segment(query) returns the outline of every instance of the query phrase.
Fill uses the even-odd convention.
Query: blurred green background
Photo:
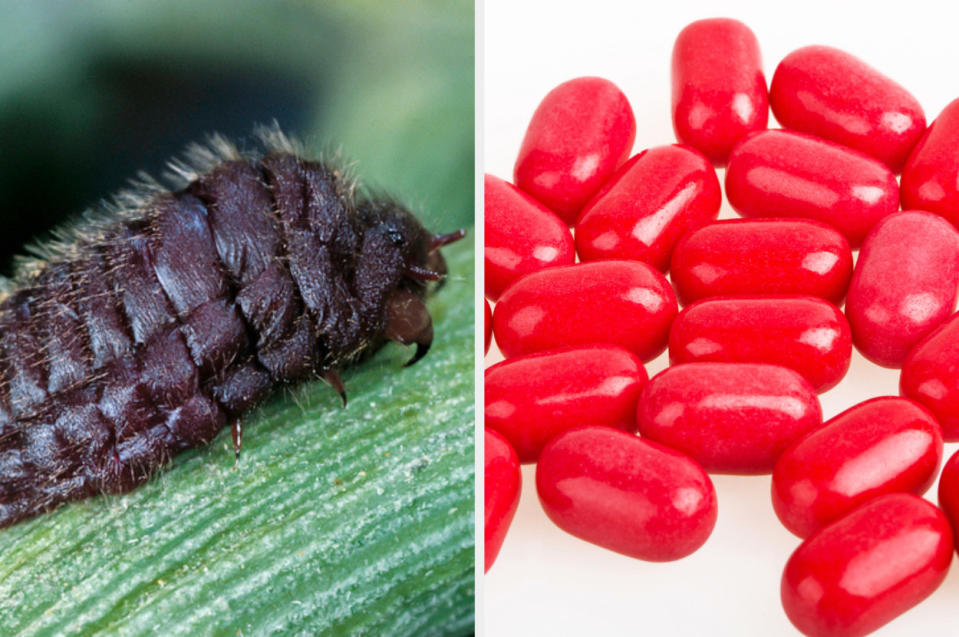
[[[357,162],[357,174],[410,202],[431,228],[446,231],[471,223],[473,216],[473,4],[465,1],[247,2],[98,1],[0,2],[0,210],[4,223],[0,251],[5,265],[27,240],[118,189],[141,168],[156,176],[185,145],[215,131],[237,138],[249,137],[253,124],[277,120],[285,130],[311,140],[316,148],[341,151],[345,159]]]
[[[277,396],[244,421],[244,456],[235,468],[227,430],[211,446],[179,455],[169,470],[129,496],[88,499],[0,532],[0,634],[451,634],[468,634],[473,626],[473,249],[470,238],[446,250],[452,277],[429,305],[438,336],[425,361],[402,370],[410,352],[392,344],[344,376],[351,403],[343,410],[333,390],[318,382]],[[431,230],[444,231],[473,226],[474,142],[474,10],[471,1],[436,2],[66,1],[0,2],[0,272],[8,274],[12,255],[52,226],[117,191],[140,169],[159,176],[168,159],[214,130],[243,141],[257,124],[274,121],[320,150],[338,151],[359,177],[408,203]]]

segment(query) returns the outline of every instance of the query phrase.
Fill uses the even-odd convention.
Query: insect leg
[[[344,385],[336,369],[328,369],[323,372],[322,377],[335,389],[342,399],[344,408],[347,404],[347,398]]]
[[[387,313],[388,319],[385,333],[387,338],[403,345],[417,344],[417,348],[413,358],[404,366],[409,366],[417,362],[429,351],[433,338],[433,329],[430,315],[422,299],[415,294],[407,290],[399,289],[389,299],[387,305]]]

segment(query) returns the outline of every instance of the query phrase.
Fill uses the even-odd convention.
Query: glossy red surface
[[[876,158],[897,173],[901,171],[909,154],[926,128],[925,116],[919,103],[906,89],[857,58],[841,50],[825,46],[807,46],[792,52],[781,61],[774,73],[770,87],[769,100],[777,120],[783,127],[808,133],[860,151]]]
[[[837,307],[821,299],[807,296],[746,296],[742,297],[720,297],[698,301],[685,308],[674,321],[669,336],[670,364],[690,362],[749,362],[781,365],[795,370],[805,377],[818,392],[823,392],[837,384],[848,370],[851,354],[851,335],[847,321]]]
[[[838,305],[845,296],[853,268],[852,253],[847,240],[832,227],[820,222],[803,219],[733,219],[712,223],[686,235],[677,244],[671,259],[670,276],[682,303],[687,304],[707,297],[748,294],[797,294],[818,296]]]
[[[830,224],[842,233],[854,249],[860,245],[876,221],[898,210],[899,193],[895,175],[881,162],[860,152],[801,133],[779,130],[769,130],[752,135],[741,142],[732,152],[725,177],[726,195],[732,207],[745,217],[800,217],[814,219]]]
[[[719,183],[714,169],[703,155],[688,147],[673,145],[653,148],[636,155],[619,169],[584,208],[576,227],[576,249],[582,261],[609,259],[633,259],[649,263],[663,272],[668,268],[670,255],[675,244],[682,235],[715,219],[718,215],[722,197]]]
[[[938,495],[939,506],[944,512],[949,520],[956,546],[959,551],[959,450],[949,458],[944,467],[939,480]]]
[[[485,571],[488,571],[496,559],[518,505],[521,487],[521,475],[519,462],[516,454],[507,441],[497,432],[486,429],[484,439],[484,553]]]
[[[642,436],[689,455],[711,473],[754,474],[771,473],[778,458],[789,445],[822,423],[821,407],[813,387],[795,371],[775,365],[740,363],[689,363],[670,367],[654,377],[641,392],[636,421]]]
[[[531,197],[507,182],[491,175],[486,175],[484,181],[484,227],[485,295],[495,302],[509,285],[522,276],[552,266],[572,264],[575,260],[574,241],[567,225],[552,212]]]
[[[693,146],[718,166],[725,165],[732,147],[747,133],[766,128],[769,111],[766,85],[758,41],[752,31],[743,23],[729,18],[713,18],[695,21],[684,28],[677,37],[673,50],[671,70],[673,127],[678,141]]]
[[[651,561],[671,561],[687,556],[704,544],[716,523],[717,506],[714,488],[707,474],[690,458],[668,448],[619,430],[603,427],[582,427],[557,436],[544,450],[536,469],[536,484],[541,504],[551,520],[564,530],[584,540],[635,558]]]
[[[921,403],[931,411],[939,422],[946,441],[959,441],[959,314],[953,314],[944,324],[937,328],[916,345],[905,360],[900,377],[900,394]]]
[[[879,222],[868,235],[860,252],[847,297],[845,311],[852,330],[854,344],[865,357],[879,365],[896,368],[901,367],[912,347],[951,315],[955,307],[959,282],[959,233],[949,222],[932,213],[917,211],[904,211],[889,216]]]
[[[584,424],[601,425],[632,431],[636,430],[635,413],[640,393],[648,378],[642,363],[636,356],[621,347],[610,345],[592,345],[538,353],[506,360],[487,369],[485,373],[485,425],[503,434],[516,450],[521,462],[535,462],[545,444],[559,433]]]
[[[788,560],[781,580],[781,598],[785,612],[793,624],[806,635],[829,637],[859,637],[870,633],[908,610],[933,593],[946,577],[952,557],[952,535],[946,518],[934,505],[912,494],[892,494],[875,499],[820,531],[801,544]]]
[[[581,77],[566,82],[551,90],[537,108],[526,131],[514,169],[514,183],[559,215],[569,226],[575,222],[581,208],[606,180],[628,157],[632,149],[636,129],[634,115],[626,98],[616,85],[599,77]]]
[[[531,274],[518,281],[505,292],[494,309],[494,333],[497,344],[506,358],[571,345],[606,343],[619,345],[631,351],[646,362],[664,351],[670,326],[677,311],[675,296],[670,285],[659,271],[644,263],[632,261],[603,261],[548,269]]]
[[[926,210],[942,216],[959,228],[959,154],[956,150],[959,146],[959,98],[948,104],[927,130],[910,155],[901,177],[901,197],[903,209],[912,208]]]
[[[484,354],[488,352],[491,344],[492,334],[492,312],[488,300],[484,299],[484,337],[485,347]]]
[[[922,495],[933,483],[942,460],[943,442],[939,425],[929,411],[911,400],[897,397],[878,397],[860,403],[841,413],[802,439],[783,454],[776,465],[772,480],[772,502],[777,515],[786,528],[800,537],[805,537],[879,495],[900,492]]]

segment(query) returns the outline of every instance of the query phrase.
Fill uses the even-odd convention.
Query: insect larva
[[[179,451],[209,442],[224,425],[231,424],[236,455],[241,447],[240,417],[276,386],[320,375],[346,399],[337,370],[388,340],[417,347],[409,365],[423,357],[433,338],[432,322],[423,301],[427,282],[441,280],[447,269],[438,248],[463,236],[463,232],[430,235],[407,210],[391,199],[357,191],[351,181],[325,163],[303,160],[299,149],[275,127],[258,132],[264,152],[249,156],[218,136],[192,151],[192,166],[172,164],[178,174],[169,190],[147,179],[137,192],[123,194],[96,217],[88,216],[21,265],[13,286],[0,301],[0,526],[5,526],[68,502],[101,493],[123,493],[136,487]]]

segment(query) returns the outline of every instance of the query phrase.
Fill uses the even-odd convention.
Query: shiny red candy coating
[[[515,452],[504,438],[496,432],[486,429],[484,439],[484,533],[485,571],[488,571],[496,559],[518,505],[521,487],[521,475],[519,462]]]
[[[484,354],[488,352],[491,344],[492,334],[492,312],[488,301],[484,298],[484,335],[485,347]]]
[[[865,357],[878,365],[896,368],[901,367],[913,346],[950,316],[955,308],[959,281],[959,232],[948,222],[935,214],[918,211],[904,211],[889,216],[879,222],[868,235],[860,252],[847,297],[845,311],[852,330],[854,344]]]
[[[819,392],[826,391],[840,381],[848,369],[851,356],[851,336],[848,323],[837,307],[819,298],[805,296],[750,296],[746,297],[720,297],[699,301],[685,308],[677,317],[670,330],[669,349],[671,364],[690,362],[748,362],[781,365],[797,371]]]
[[[947,520],[939,509],[922,498],[909,494],[890,494],[875,499],[821,530],[801,544],[788,560],[781,581],[781,597],[784,609],[791,622],[803,633],[810,636],[857,637],[867,635],[913,607],[934,592],[946,577],[952,557],[952,534]]]
[[[847,240],[835,229],[823,223],[804,219],[733,219],[712,223],[686,235],[677,244],[671,258],[670,275],[682,304],[688,304],[707,297],[749,294],[800,294],[820,297],[838,305],[845,295],[853,269],[852,253]]]
[[[766,85],[758,42],[751,30],[741,22],[724,17],[696,21],[685,27],[677,37],[672,54],[672,121],[677,140],[696,148],[718,166],[725,165],[732,148],[745,134],[766,128],[769,110]]]
[[[900,377],[900,394],[921,403],[933,413],[941,425],[943,436],[946,441],[959,441],[959,314],[953,314],[948,321],[933,331],[914,347],[903,365]]]
[[[938,490],[938,503],[950,522],[957,548],[959,551],[959,452],[955,452],[946,463],[940,476]]]
[[[541,204],[508,182],[487,174],[484,180],[484,230],[485,294],[495,302],[505,289],[517,279],[532,272],[553,266],[573,264],[575,257],[573,238],[566,224]]]
[[[752,135],[741,142],[732,152],[725,177],[726,195],[732,207],[745,217],[801,217],[819,220],[835,227],[846,237],[852,248],[857,249],[876,221],[898,210],[899,193],[895,175],[881,162],[860,152],[801,133],[779,130],[769,130]]]
[[[628,159],[636,133],[635,115],[619,87],[600,77],[580,77],[559,85],[541,101],[530,122],[514,167],[513,185],[489,175],[485,177],[486,295],[484,322],[486,351],[493,335],[506,360],[485,370],[486,570],[494,561],[519,501],[520,463],[536,462],[536,488],[546,516],[571,535],[628,556],[653,562],[681,559],[705,544],[717,520],[716,494],[707,473],[771,474],[772,506],[786,528],[805,539],[788,560],[781,579],[781,602],[791,622],[806,635],[853,637],[869,634],[923,600],[942,583],[959,542],[959,452],[948,461],[939,483],[940,510],[920,497],[935,481],[946,440],[959,440],[959,313],[954,314],[959,284],[959,99],[949,104],[928,129],[919,101],[897,83],[848,53],[820,45],[794,50],[779,63],[767,93],[757,38],[741,21],[716,17],[691,23],[678,34],[672,54],[672,117],[678,145],[654,147]],[[833,388],[849,370],[853,342],[876,365],[902,368],[899,397],[879,397],[857,404],[824,423],[817,393]],[[725,193],[743,219],[716,222],[723,197],[714,168],[725,166]],[[649,381],[643,364],[662,352],[668,340],[670,367]],[[783,130],[766,130],[770,105]]]
[[[485,373],[485,425],[503,434],[516,450],[521,462],[535,462],[545,444],[563,431],[586,424],[607,426],[632,431],[636,429],[635,413],[640,393],[648,378],[642,362],[629,351],[615,345],[590,345],[538,353],[506,360],[487,369]]]
[[[904,209],[913,208],[933,212],[944,217],[959,228],[959,98],[948,104],[932,124],[913,150],[902,173],[901,182],[901,200]]]
[[[792,52],[781,61],[773,75],[769,95],[770,103],[777,120],[783,127],[800,131],[858,150],[878,159],[896,173],[901,171],[910,152],[926,129],[925,115],[919,103],[906,89],[857,58],[843,51],[825,46],[808,46]]]
[[[822,411],[815,391],[801,375],[787,368],[773,365],[742,363],[689,363],[670,367],[654,377],[642,392],[637,411],[637,423],[642,436],[689,455],[711,473],[754,474],[771,473],[778,458],[789,445],[822,424]]]
[[[519,280],[504,293],[494,311],[494,333],[497,344],[506,358],[566,346],[605,343],[620,345],[647,361],[664,351],[669,330],[677,311],[677,305],[672,288],[660,272],[647,264],[633,261],[602,261],[547,269],[529,275]]]
[[[582,77],[565,82],[553,89],[538,106],[526,131],[514,169],[514,184],[559,215],[568,225],[573,225],[583,205],[628,157],[632,149],[636,130],[634,115],[626,98],[616,85],[599,77]]]
[[[688,147],[673,145],[653,148],[638,154],[621,167],[584,209],[576,227],[576,249],[582,261],[609,259],[633,259],[649,263],[663,272],[668,268],[670,255],[675,244],[682,235],[715,219],[718,215],[722,197],[716,172],[703,155]]]
[[[878,397],[859,403],[828,421],[823,427],[809,434],[784,453],[776,465],[772,481],[772,502],[777,515],[786,528],[800,537],[806,537],[871,499],[888,493],[905,492],[921,495],[933,484],[942,460],[943,442],[938,423],[926,409],[912,401],[896,397]]]
[[[560,528],[584,540],[635,558],[651,561],[668,561],[682,558],[697,550],[708,538],[716,522],[717,508],[715,492],[709,477],[697,463],[676,451],[616,429],[601,427],[584,427],[561,434],[544,449],[536,469],[537,490],[545,512]]]

